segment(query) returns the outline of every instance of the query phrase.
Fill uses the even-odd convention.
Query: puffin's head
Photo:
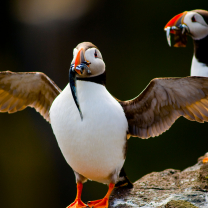
[[[84,78],[97,76],[104,73],[105,71],[105,64],[102,58],[102,56],[100,52],[97,47],[93,44],[89,42],[83,42],[79,44],[78,44],[76,48],[74,48],[73,55],[73,59],[71,63],[71,66],[75,68],[74,69],[76,72],[76,76],[81,78],[82,77]]]
[[[73,58],[69,72],[69,81],[73,97],[76,105],[80,113],[81,119],[83,119],[82,113],[79,104],[77,97],[76,84],[76,79],[82,80],[82,79],[86,81],[103,75],[103,73],[105,77],[105,64],[102,58],[102,56],[100,52],[96,46],[90,42],[83,42],[79,44],[78,44],[76,48],[74,48],[73,54]]]
[[[208,11],[202,10],[193,10],[188,12],[186,11],[175,16],[167,23],[164,29],[166,32],[168,42],[171,47],[170,37],[170,33],[174,34],[175,45],[173,46],[178,47],[185,47],[187,42],[187,35],[189,35],[195,40],[199,40],[205,38],[208,34]]]

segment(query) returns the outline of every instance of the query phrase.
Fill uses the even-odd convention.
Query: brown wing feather
[[[4,112],[13,113],[24,109],[28,106],[35,108],[37,112],[39,112],[46,120],[50,122],[49,113],[50,107],[54,99],[59,95],[61,91],[57,85],[48,77],[44,73],[36,72],[25,72],[27,73],[21,72],[17,73],[8,71],[3,71],[5,72],[0,72],[0,112]]]
[[[208,121],[208,78],[202,77],[187,77],[183,78],[165,78],[153,79],[143,92],[139,96],[134,99],[127,101],[119,101],[123,108],[127,118],[129,126],[129,134],[132,136],[137,136],[141,138],[147,138],[157,136],[169,129],[176,119],[182,116],[192,121],[196,121],[201,122]]]

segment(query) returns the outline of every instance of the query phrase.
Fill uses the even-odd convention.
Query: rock
[[[208,163],[203,164],[201,160],[205,157],[200,157],[197,164],[182,171],[173,169],[168,169],[161,172],[153,172],[146,175],[134,183],[134,189],[129,189],[121,188],[115,189],[110,199],[110,208],[124,208],[135,207],[150,208],[154,207],[159,208],[189,208],[195,207],[204,208],[208,208]]]
[[[198,208],[189,202],[183,200],[179,200],[175,201],[176,200],[172,200],[166,204],[165,207],[166,208]]]

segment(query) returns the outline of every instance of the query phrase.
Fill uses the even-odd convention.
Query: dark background
[[[90,41],[99,47],[107,67],[107,87],[111,94],[122,100],[130,99],[138,95],[154,77],[183,77],[189,75],[193,49],[192,41],[190,37],[186,48],[170,48],[167,43],[165,33],[163,29],[165,25],[173,16],[186,10],[201,9],[208,9],[208,2],[203,0],[193,1],[189,0],[161,1],[150,0],[145,1],[105,0],[21,0],[1,1],[0,10],[0,70],[21,71],[40,71],[46,73],[62,90],[68,83],[68,71],[72,57],[72,50],[79,42]],[[34,109],[29,108],[23,111],[9,115],[5,113],[0,114],[0,207],[7,208],[41,208],[45,207],[56,208],[64,208],[74,200],[76,193],[76,186],[73,171],[64,160],[50,126]],[[202,155],[208,150],[207,139],[207,132],[208,124],[201,124],[180,118],[169,130],[158,137],[145,140],[137,138],[131,138],[129,142],[127,158],[125,165],[126,172],[131,180],[135,181],[144,175],[153,171],[161,171],[168,168],[183,169],[196,163],[198,157]],[[87,182],[84,186],[82,197],[84,201],[102,198],[107,190],[107,186],[94,182]]]

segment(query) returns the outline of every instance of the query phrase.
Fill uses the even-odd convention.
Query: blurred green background
[[[0,32],[0,70],[23,71],[40,71],[46,73],[62,89],[66,86],[68,79],[68,71],[72,57],[72,50],[79,42],[90,41],[100,49],[107,67],[107,87],[111,94],[122,100],[130,99],[138,95],[154,77],[183,77],[189,75],[193,49],[192,41],[190,37],[186,48],[170,48],[167,43],[165,33],[163,29],[168,20],[177,14],[186,10],[199,9],[208,9],[208,2],[204,0],[164,1],[147,0],[145,1],[105,0],[26,0],[8,0],[1,3],[0,11],[1,17]],[[76,186],[73,172],[63,158],[49,124],[33,109],[29,108],[23,111],[9,115],[5,113],[0,114],[0,207],[7,208],[41,208],[45,207],[58,208],[64,208],[74,200],[76,193]],[[134,138],[129,140],[127,159],[125,165],[126,172],[131,180],[135,181],[144,175],[153,171],[161,171],[168,168],[183,169],[196,163],[198,157],[204,154],[208,149],[207,133],[208,123],[201,124],[180,118],[169,130],[158,137],[145,140]],[[82,197],[84,201],[101,198],[107,190],[107,186],[94,182],[87,182],[84,186]]]

